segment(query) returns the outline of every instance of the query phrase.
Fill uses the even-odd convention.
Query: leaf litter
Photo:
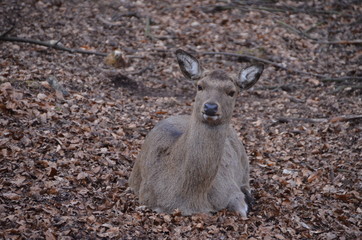
[[[243,1],[205,1],[192,4],[169,0],[156,3],[149,1],[128,2],[124,1],[35,1],[31,3],[14,1],[1,2],[1,32],[8,30],[16,19],[16,24],[10,35],[46,41],[60,39],[65,46],[108,52],[121,48],[131,67],[113,70],[99,56],[75,54],[23,43],[1,42],[0,79],[0,236],[6,239],[111,239],[358,239],[361,235],[362,220],[361,193],[362,126],[360,120],[338,121],[340,115],[361,115],[362,101],[360,91],[347,88],[340,92],[335,92],[336,85],[323,82],[313,77],[295,74],[268,65],[258,85],[239,96],[232,122],[245,144],[251,161],[251,184],[255,200],[254,207],[246,220],[225,210],[209,215],[181,216],[177,210],[172,214],[159,214],[139,205],[134,194],[128,190],[127,180],[144,138],[157,122],[171,115],[190,114],[195,91],[194,84],[181,76],[173,53],[178,47],[193,52],[226,52],[255,55],[300,70],[339,77],[350,75],[361,76],[360,45],[321,44],[289,31],[280,21],[322,40],[344,40],[361,39],[361,26],[358,22],[361,5],[355,1],[262,1],[258,4],[245,5]],[[245,60],[230,57],[198,55],[207,66],[235,72],[250,63]],[[274,121],[279,118],[336,119],[322,122],[290,121]],[[49,82],[50,78],[61,86],[57,91]]]

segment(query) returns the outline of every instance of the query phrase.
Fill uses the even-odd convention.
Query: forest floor
[[[9,1],[0,1],[0,38],[11,37],[31,39],[66,47],[108,54],[119,48],[126,62],[105,60],[104,56],[63,51],[39,45],[20,42],[0,41],[0,238],[10,239],[281,239],[362,239],[362,92],[361,88],[362,66],[362,4],[358,1],[265,1],[222,1],[210,0],[193,3],[173,0],[157,1],[133,1],[117,0],[101,1],[71,0]],[[249,55],[262,59],[266,68],[258,83],[238,97],[232,122],[246,148],[251,164],[251,185],[255,200],[254,208],[246,219],[225,210],[209,215],[181,216],[177,211],[172,214],[158,214],[139,205],[137,198],[128,188],[127,181],[145,136],[156,123],[171,115],[190,114],[196,89],[193,82],[184,78],[179,70],[174,52],[178,47],[196,55],[208,69],[218,68],[235,73],[251,63]],[[239,54],[243,56],[225,56],[216,52]]]

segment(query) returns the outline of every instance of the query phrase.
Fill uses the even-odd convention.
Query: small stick
[[[76,49],[68,48],[58,44],[60,42],[59,41],[54,44],[52,43],[41,41],[30,39],[16,37],[12,37],[0,36],[0,41],[20,42],[29,43],[43,46],[54,49],[66,51],[72,53],[77,53],[94,55],[103,56],[108,56],[106,55],[108,54],[94,51],[83,50],[81,49]]]
[[[261,62],[272,65],[281,69],[285,70],[289,72],[293,72],[304,75],[309,75],[314,76],[320,78],[326,78],[328,77],[320,74],[316,74],[308,72],[301,71],[282,66],[281,64],[276,63],[269,60],[264,59],[249,55],[241,54],[230,53],[224,52],[200,52],[200,54],[207,55],[221,55],[237,57],[245,58],[256,61]]]
[[[333,78],[325,78],[321,79],[321,81],[325,81],[326,82],[330,81],[341,82],[349,80],[353,80],[362,81],[362,77],[352,76],[345,76],[347,77]]]
[[[272,125],[276,125],[278,123],[286,123],[296,121],[310,123],[315,123],[338,122],[353,121],[362,120],[362,115],[341,115],[343,116],[339,116],[328,118],[295,118],[279,117],[274,120],[274,124]]]
[[[101,21],[102,23],[112,26],[124,26],[124,22],[118,21],[112,22],[100,16],[97,16],[97,19]],[[118,18],[127,17],[133,17],[140,18],[141,16],[136,12],[128,12],[130,13],[126,13],[118,15],[117,16]]]
[[[317,43],[324,44],[362,44],[362,39],[357,39],[353,40],[347,40],[331,41],[317,41]]]
[[[293,121],[298,121],[310,123],[317,123],[328,122],[328,119],[323,118],[319,119],[315,118],[290,118],[284,117],[280,117],[276,119],[276,122],[285,123],[287,123]]]
[[[293,72],[298,74],[314,76],[325,81],[329,81],[325,79],[341,79],[339,78],[333,78],[329,76],[307,72],[302,71],[294,69],[291,69],[275,62],[265,59],[257,57],[251,55],[222,52],[196,52],[196,54],[207,55],[223,55],[228,56],[245,58],[247,59],[256,61],[271,65],[289,72]],[[362,79],[359,77],[349,76],[345,76],[347,77],[340,78],[344,80],[353,79],[358,79],[356,80]],[[167,52],[172,52],[172,50],[162,49],[153,49],[156,51],[169,53]]]
[[[276,20],[276,22],[292,32],[309,39],[320,44],[362,44],[362,39],[348,40],[329,41],[320,40],[312,37],[305,32],[302,31],[282,21],[278,20]]]
[[[353,121],[362,120],[362,115],[345,115],[343,116],[339,116],[331,118],[330,119],[329,121],[332,122],[338,122],[349,121]]]
[[[124,24],[124,23],[119,21],[115,22],[111,22],[105,19],[100,16],[97,16],[97,19],[101,21],[102,23],[112,26],[123,26]]]
[[[13,29],[14,29],[15,25],[14,23],[10,28],[0,35],[0,37],[4,37],[10,33]]]
[[[151,23],[151,19],[150,17],[146,17],[145,33],[146,37],[150,38],[151,40],[155,40],[155,38],[151,32],[151,26],[150,28]]]
[[[277,23],[289,30],[297,34],[309,39],[316,41],[317,41],[319,40],[310,36],[304,32],[298,29],[297,29],[290,25],[282,21],[278,20],[276,20]]]

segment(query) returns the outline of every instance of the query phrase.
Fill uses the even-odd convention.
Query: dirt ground
[[[0,40],[0,238],[7,239],[278,239],[362,239],[362,92],[361,88],[362,70],[362,4],[358,0],[296,1],[261,0],[257,1],[224,1],[208,0],[195,3],[174,0],[156,1],[38,0],[20,1],[0,1],[0,38],[13,37],[37,40],[47,44],[102,53],[97,55],[65,51],[35,44]],[[251,185],[255,200],[254,208],[246,219],[225,210],[209,215],[182,216],[176,211],[172,214],[158,214],[138,204],[136,196],[129,190],[127,181],[145,136],[156,123],[172,115],[190,114],[196,89],[193,82],[184,78],[180,72],[174,53],[179,47],[197,56],[208,69],[218,68],[235,73],[253,62],[264,62],[264,74],[255,87],[239,95],[232,122],[247,150],[251,165]],[[104,55],[120,50],[124,63],[110,56],[105,60]],[[228,56],[219,52],[239,55]]]

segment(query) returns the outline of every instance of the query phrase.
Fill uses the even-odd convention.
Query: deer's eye
[[[203,89],[204,88],[200,85],[197,85],[197,89],[198,91],[202,91]]]
[[[230,97],[233,97],[235,95],[235,91],[231,91],[227,93]]]

